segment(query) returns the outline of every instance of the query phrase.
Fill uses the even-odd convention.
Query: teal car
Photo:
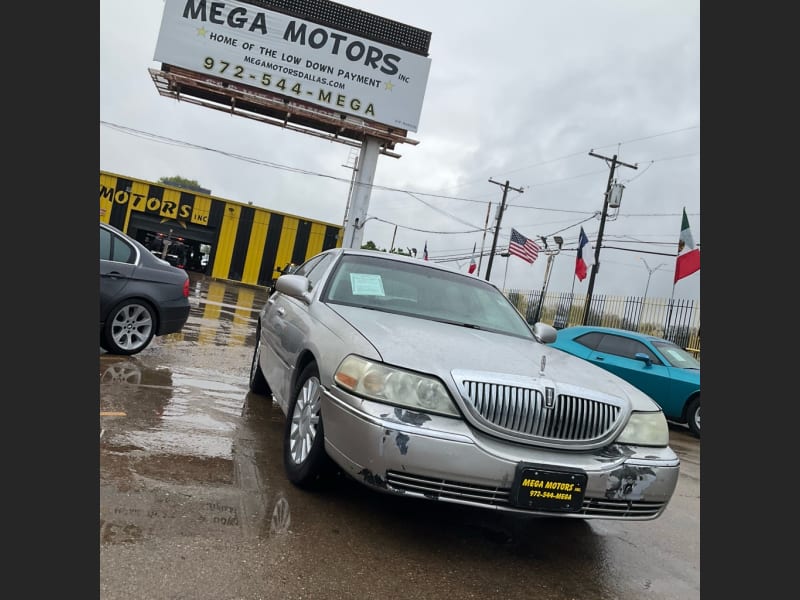
[[[700,438],[700,363],[694,356],[676,344],[663,338],[622,329],[593,326],[574,326],[559,330],[556,340],[549,345],[587,361],[617,375],[647,394],[662,408],[667,419],[677,423],[686,424],[693,434]]]

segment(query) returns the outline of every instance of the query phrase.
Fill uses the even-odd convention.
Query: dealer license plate
[[[511,495],[512,502],[518,506],[535,510],[551,512],[575,512],[581,509],[584,496],[587,479],[586,473],[577,471],[544,469],[529,465],[518,465]]]

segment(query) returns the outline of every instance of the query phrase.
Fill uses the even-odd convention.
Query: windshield
[[[450,322],[460,325],[528,338],[532,338],[532,332],[522,316],[499,290],[474,276],[448,272],[426,266],[369,256],[352,255],[343,257],[326,288],[323,300],[330,303],[357,306],[421,318]]]
[[[671,366],[689,369],[700,369],[700,363],[692,354],[675,344],[667,341],[654,341],[653,344],[662,354]]]

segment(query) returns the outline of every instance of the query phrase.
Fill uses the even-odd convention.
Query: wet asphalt
[[[527,518],[479,509],[380,495],[344,477],[324,492],[310,493],[297,489],[286,480],[281,461],[282,412],[270,399],[247,391],[257,312],[266,300],[266,290],[217,281],[192,273],[191,315],[182,333],[155,339],[147,349],[131,358],[99,353],[100,394],[100,562],[99,587],[102,600],[142,599],[189,600],[433,598],[490,599],[696,600],[700,598],[700,442],[681,425],[670,426],[671,444],[682,460],[677,489],[665,512],[657,520],[640,522]]]

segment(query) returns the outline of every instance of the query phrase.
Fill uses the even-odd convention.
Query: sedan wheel
[[[155,333],[155,318],[153,310],[145,303],[133,301],[126,301],[114,308],[109,315],[101,334],[100,345],[110,354],[129,355],[136,354],[148,346]]]
[[[316,365],[312,363],[305,367],[299,379],[293,396],[288,407],[283,446],[284,467],[289,480],[296,485],[307,488],[316,487],[324,483],[331,470],[331,462],[324,449],[324,433],[321,412],[321,386]]]

